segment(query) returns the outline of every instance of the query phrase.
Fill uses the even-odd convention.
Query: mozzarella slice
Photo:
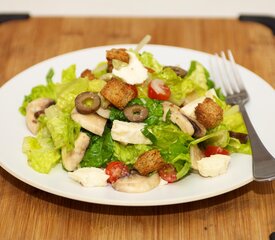
[[[209,156],[211,157],[205,157],[198,161],[197,160],[197,165],[199,173],[203,176],[206,177],[214,177],[225,173],[227,170],[231,157],[227,155],[217,154],[213,155]]]
[[[114,120],[113,123],[111,131],[111,135],[114,141],[115,140],[123,143],[138,144],[152,144],[152,142],[147,138],[143,135],[141,131],[144,129],[145,125],[144,123],[137,123],[127,122],[116,120]]]
[[[129,60],[129,64],[126,65],[128,66],[122,67],[118,70],[114,68],[112,71],[113,74],[118,77],[122,79],[127,83],[132,85],[136,84],[140,84],[144,82],[147,78],[148,77],[147,70],[142,64],[134,53],[127,51],[128,54],[130,58]]]
[[[77,170],[73,172],[69,172],[68,174],[70,177],[71,178],[86,187],[103,187],[107,185],[107,179],[109,178],[109,174],[108,176],[103,169],[92,167],[86,167],[84,168],[80,168]]]

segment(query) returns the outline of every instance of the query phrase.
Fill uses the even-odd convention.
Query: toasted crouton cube
[[[208,129],[213,128],[217,126],[222,122],[223,118],[223,111],[221,107],[214,101],[210,98],[206,98],[202,103],[198,104],[198,105],[195,110],[195,113],[197,121],[201,123],[204,127]]]
[[[87,79],[91,80],[95,79],[95,77],[91,70],[89,69],[84,70],[81,74],[81,78],[89,78]]]
[[[137,94],[134,88],[130,85],[126,83],[121,80],[115,78],[111,78],[113,79],[109,80],[100,93],[105,98],[116,107],[120,109],[123,109],[128,103],[130,101],[135,98],[136,98]]]
[[[158,171],[165,163],[159,151],[155,149],[153,149],[142,154],[136,161],[134,165],[134,167],[140,174],[145,176],[154,171]]]
[[[125,49],[123,48],[119,48],[121,49],[113,49],[106,51],[106,56],[108,63],[107,71],[110,72],[112,72],[113,66],[112,60],[114,59],[119,60],[126,63],[129,63],[129,56]]]

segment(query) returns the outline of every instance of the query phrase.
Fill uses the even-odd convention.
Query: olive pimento
[[[148,116],[148,109],[145,107],[138,105],[133,105],[125,108],[123,112],[125,116],[129,121],[134,122],[141,122],[147,118]]]
[[[101,102],[100,97],[96,94],[92,92],[81,92],[75,99],[75,105],[77,112],[79,112],[81,114],[89,114],[99,109]]]

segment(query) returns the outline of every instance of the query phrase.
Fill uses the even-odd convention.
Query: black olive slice
[[[99,109],[101,102],[100,98],[97,94],[90,92],[81,92],[75,99],[75,105],[77,112],[79,112],[81,114],[89,114]]]
[[[138,105],[131,105],[133,106],[126,107],[123,112],[124,112],[125,117],[130,121],[133,122],[141,122],[147,118],[148,116],[148,109],[145,107]]]
[[[237,132],[229,131],[230,137],[238,139],[240,142],[241,143],[243,144],[247,143],[248,139],[248,134]]]
[[[163,68],[170,68],[178,75],[176,76],[182,77],[182,78],[186,76],[187,73],[188,72],[180,67],[174,66],[166,66]]]

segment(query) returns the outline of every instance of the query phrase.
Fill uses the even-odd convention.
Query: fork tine
[[[221,56],[224,69],[225,80],[226,82],[229,86],[232,94],[234,93],[238,93],[239,91],[238,87],[235,82],[236,81],[232,82],[232,79],[235,79],[235,77],[233,74],[233,72],[232,67],[228,61],[226,56],[224,52],[225,51],[221,51]]]
[[[222,65],[222,59],[217,55],[219,54],[216,54],[214,55],[216,63],[218,67],[219,78],[218,76],[217,80],[218,78],[222,84],[222,88],[224,91],[226,96],[227,95],[231,95],[233,92],[231,88],[226,79],[224,72],[224,67]]]
[[[232,53],[231,50],[228,50],[228,54],[231,66],[234,76],[234,78],[233,78],[237,87],[238,87],[238,91],[241,91],[245,89],[244,85],[239,72],[234,58]]]

